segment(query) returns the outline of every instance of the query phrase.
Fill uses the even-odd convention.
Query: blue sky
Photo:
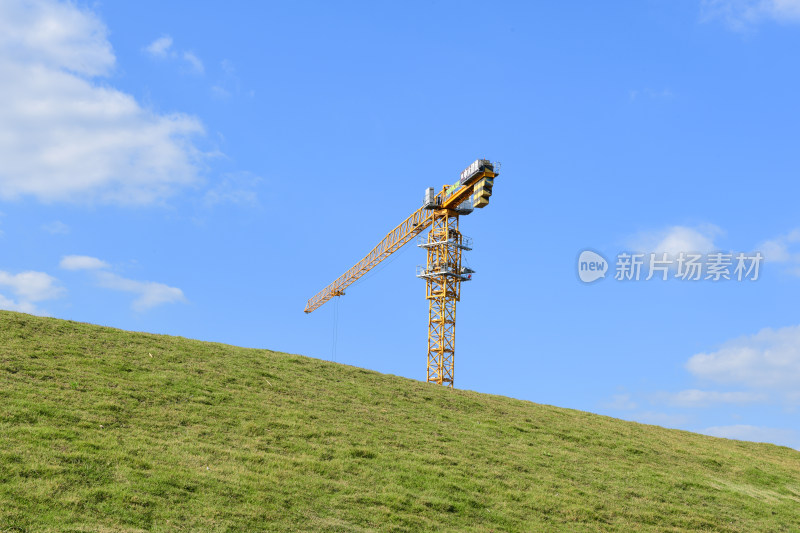
[[[425,189],[455,182],[462,169],[479,156],[503,162],[490,205],[461,220],[461,229],[475,241],[467,260],[478,273],[463,288],[457,323],[456,386],[719,436],[777,443],[800,449],[800,319],[795,296],[800,287],[799,152],[800,0],[655,0],[611,3],[447,2],[112,2],[4,1],[0,13],[0,307],[123,328],[297,353],[418,379],[425,377],[427,313],[423,282],[413,276],[424,252],[409,244],[338,301],[338,340],[333,350],[335,301],[306,316],[304,303],[368,252],[384,235],[419,206]],[[612,275],[619,252],[763,253],[758,280],[692,280],[616,281]],[[577,278],[577,257],[588,248],[609,260],[609,276],[587,285]]]

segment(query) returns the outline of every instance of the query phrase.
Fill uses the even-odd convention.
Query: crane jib
[[[420,208],[394,229],[366,256],[358,263],[308,301],[304,312],[310,313],[337,295],[342,294],[345,289],[364,275],[387,257],[399,249],[428,226],[429,213],[424,208]]]

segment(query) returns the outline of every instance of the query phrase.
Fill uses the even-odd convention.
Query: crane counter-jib
[[[498,175],[492,170],[482,170],[471,175],[467,181],[461,183],[459,187],[453,186],[444,189],[437,198],[441,197],[441,200],[437,202],[441,207],[449,209],[454,209],[469,198],[474,192],[476,185],[480,184],[483,179],[492,179]]]

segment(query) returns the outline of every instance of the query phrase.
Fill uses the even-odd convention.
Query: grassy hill
[[[718,439],[507,398],[445,388],[300,356],[120,330],[0,311],[0,531],[366,531],[663,531],[800,532],[800,452],[776,446]]]

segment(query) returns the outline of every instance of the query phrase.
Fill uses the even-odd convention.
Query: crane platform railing
[[[472,251],[473,238],[462,235],[460,243],[456,238],[452,237],[450,239],[438,241],[428,241],[425,236],[419,236],[417,246],[421,248],[427,248],[444,244],[452,244],[463,250]]]
[[[416,277],[424,279],[439,276],[447,276],[459,278],[462,281],[471,281],[471,274],[475,273],[475,271],[468,267],[457,268],[450,265],[442,265],[431,267],[427,265],[417,265],[416,270]]]

